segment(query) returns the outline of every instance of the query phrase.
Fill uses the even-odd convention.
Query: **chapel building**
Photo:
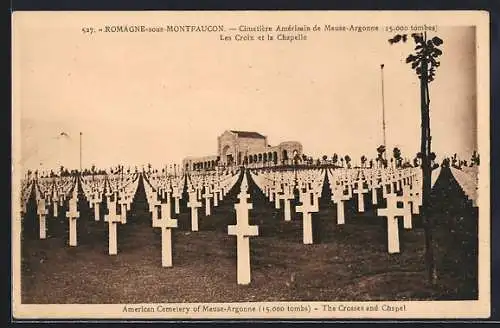
[[[219,167],[241,166],[252,167],[269,167],[292,164],[294,160],[301,157],[302,153],[302,146],[299,142],[293,141],[282,142],[276,146],[272,146],[268,144],[267,137],[257,132],[228,130],[217,138],[218,142],[217,155],[198,157],[188,157],[183,160],[183,168],[188,171],[195,170],[210,170]]]

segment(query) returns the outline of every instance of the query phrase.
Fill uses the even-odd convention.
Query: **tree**
[[[455,153],[452,157],[451,163],[452,161],[452,167],[456,167],[457,165],[457,154]]]
[[[474,165],[479,166],[480,162],[480,158],[478,152],[476,151],[474,151],[471,158],[471,165],[472,167]]]
[[[383,165],[385,163],[384,159],[384,155],[386,148],[384,145],[380,145],[377,149],[377,160],[380,165]]]
[[[361,168],[364,168],[365,166],[365,162],[366,164],[367,159],[365,155],[362,155],[360,159],[361,161]]]
[[[406,59],[406,63],[411,64],[411,68],[414,69],[417,76],[420,81],[420,99],[421,121],[421,152],[422,186],[422,208],[421,215],[423,220],[425,239],[425,254],[428,279],[434,285],[437,281],[437,273],[434,261],[432,238],[433,221],[429,214],[430,202],[432,165],[431,154],[430,115],[430,98],[428,85],[435,79],[436,70],[440,63],[437,58],[442,55],[442,51],[438,47],[443,44],[443,40],[436,36],[430,39],[427,36],[427,32],[410,34],[415,44],[415,52],[408,55]],[[399,34],[388,40],[391,45],[401,41],[406,42],[407,38],[407,34],[401,35]]]
[[[332,163],[335,165],[338,161],[338,154],[334,153],[332,157]]]
[[[401,153],[400,149],[398,147],[394,147],[393,152],[393,156],[396,162],[396,167],[401,167],[402,160]]]
[[[351,159],[349,155],[345,155],[345,157],[344,157],[347,168],[351,168],[350,161],[351,163]]]
[[[413,160],[413,166],[415,167],[419,167],[420,163],[419,165],[419,159],[417,155]]]

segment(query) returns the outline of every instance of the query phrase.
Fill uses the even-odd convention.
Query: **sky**
[[[294,42],[280,41],[225,42],[219,40],[218,33],[104,33],[91,36],[81,33],[81,26],[105,24],[163,24],[166,17],[157,16],[138,19],[133,16],[74,16],[64,13],[17,18],[13,30],[14,110],[20,120],[21,163],[24,169],[79,168],[79,133],[82,132],[82,166],[104,168],[119,164],[134,166],[149,163],[156,167],[182,162],[183,157],[213,155],[217,153],[217,137],[226,130],[256,131],[267,136],[271,146],[286,141],[300,141],[305,154],[315,157],[349,154],[356,163],[361,155],[376,157],[376,147],[382,143],[381,63],[385,64],[384,73],[387,148],[399,147],[404,157],[413,158],[420,146],[420,107],[418,78],[404,59],[413,49],[413,42],[391,45],[386,41],[395,34],[385,32],[343,33],[327,32],[307,33],[307,40]],[[443,39],[441,62],[435,81],[430,84],[432,145],[439,158],[456,153],[467,159],[476,147],[476,100],[475,29],[470,27],[439,27],[435,34]],[[300,24],[300,18],[273,20],[253,15],[242,15],[225,24]],[[220,18],[195,16],[189,20],[170,16],[170,22],[195,24],[220,23]],[[332,21],[317,21],[320,26]],[[59,136],[64,131],[69,137]]]

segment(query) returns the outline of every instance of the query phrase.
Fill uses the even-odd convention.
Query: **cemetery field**
[[[427,284],[424,257],[424,233],[417,217],[411,230],[400,228],[401,253],[388,255],[386,221],[369,209],[361,216],[354,211],[356,200],[347,203],[345,225],[336,225],[336,209],[326,196],[320,200],[320,212],[313,215],[314,245],[302,244],[302,216],[293,212],[291,223],[283,221],[283,209],[275,209],[252,182],[250,191],[254,209],[250,210],[250,223],[259,226],[259,236],[250,238],[251,283],[245,286],[236,284],[236,238],[227,234],[227,226],[236,222],[234,208],[235,194],[233,190],[208,218],[200,211],[199,232],[190,232],[190,213],[185,209],[177,216],[179,228],[173,230],[173,268],[161,267],[161,231],[151,227],[151,216],[138,199],[138,205],[132,208],[130,222],[118,228],[118,255],[108,256],[107,222],[89,220],[84,233],[79,233],[79,247],[68,247],[67,232],[52,235],[49,230],[48,239],[26,238],[22,241],[22,303],[62,304],[83,303],[87,304],[112,303],[288,301],[333,301],[477,299],[477,258],[474,252],[474,218],[450,213],[447,221],[437,225],[434,236],[436,245],[435,250],[439,276],[438,285],[433,287]],[[82,208],[82,219],[91,212]]]

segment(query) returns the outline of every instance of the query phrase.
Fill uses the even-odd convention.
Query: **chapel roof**
[[[231,130],[230,132],[237,134],[238,137],[246,138],[265,139],[265,138],[266,137],[259,133],[250,131],[239,131]]]

